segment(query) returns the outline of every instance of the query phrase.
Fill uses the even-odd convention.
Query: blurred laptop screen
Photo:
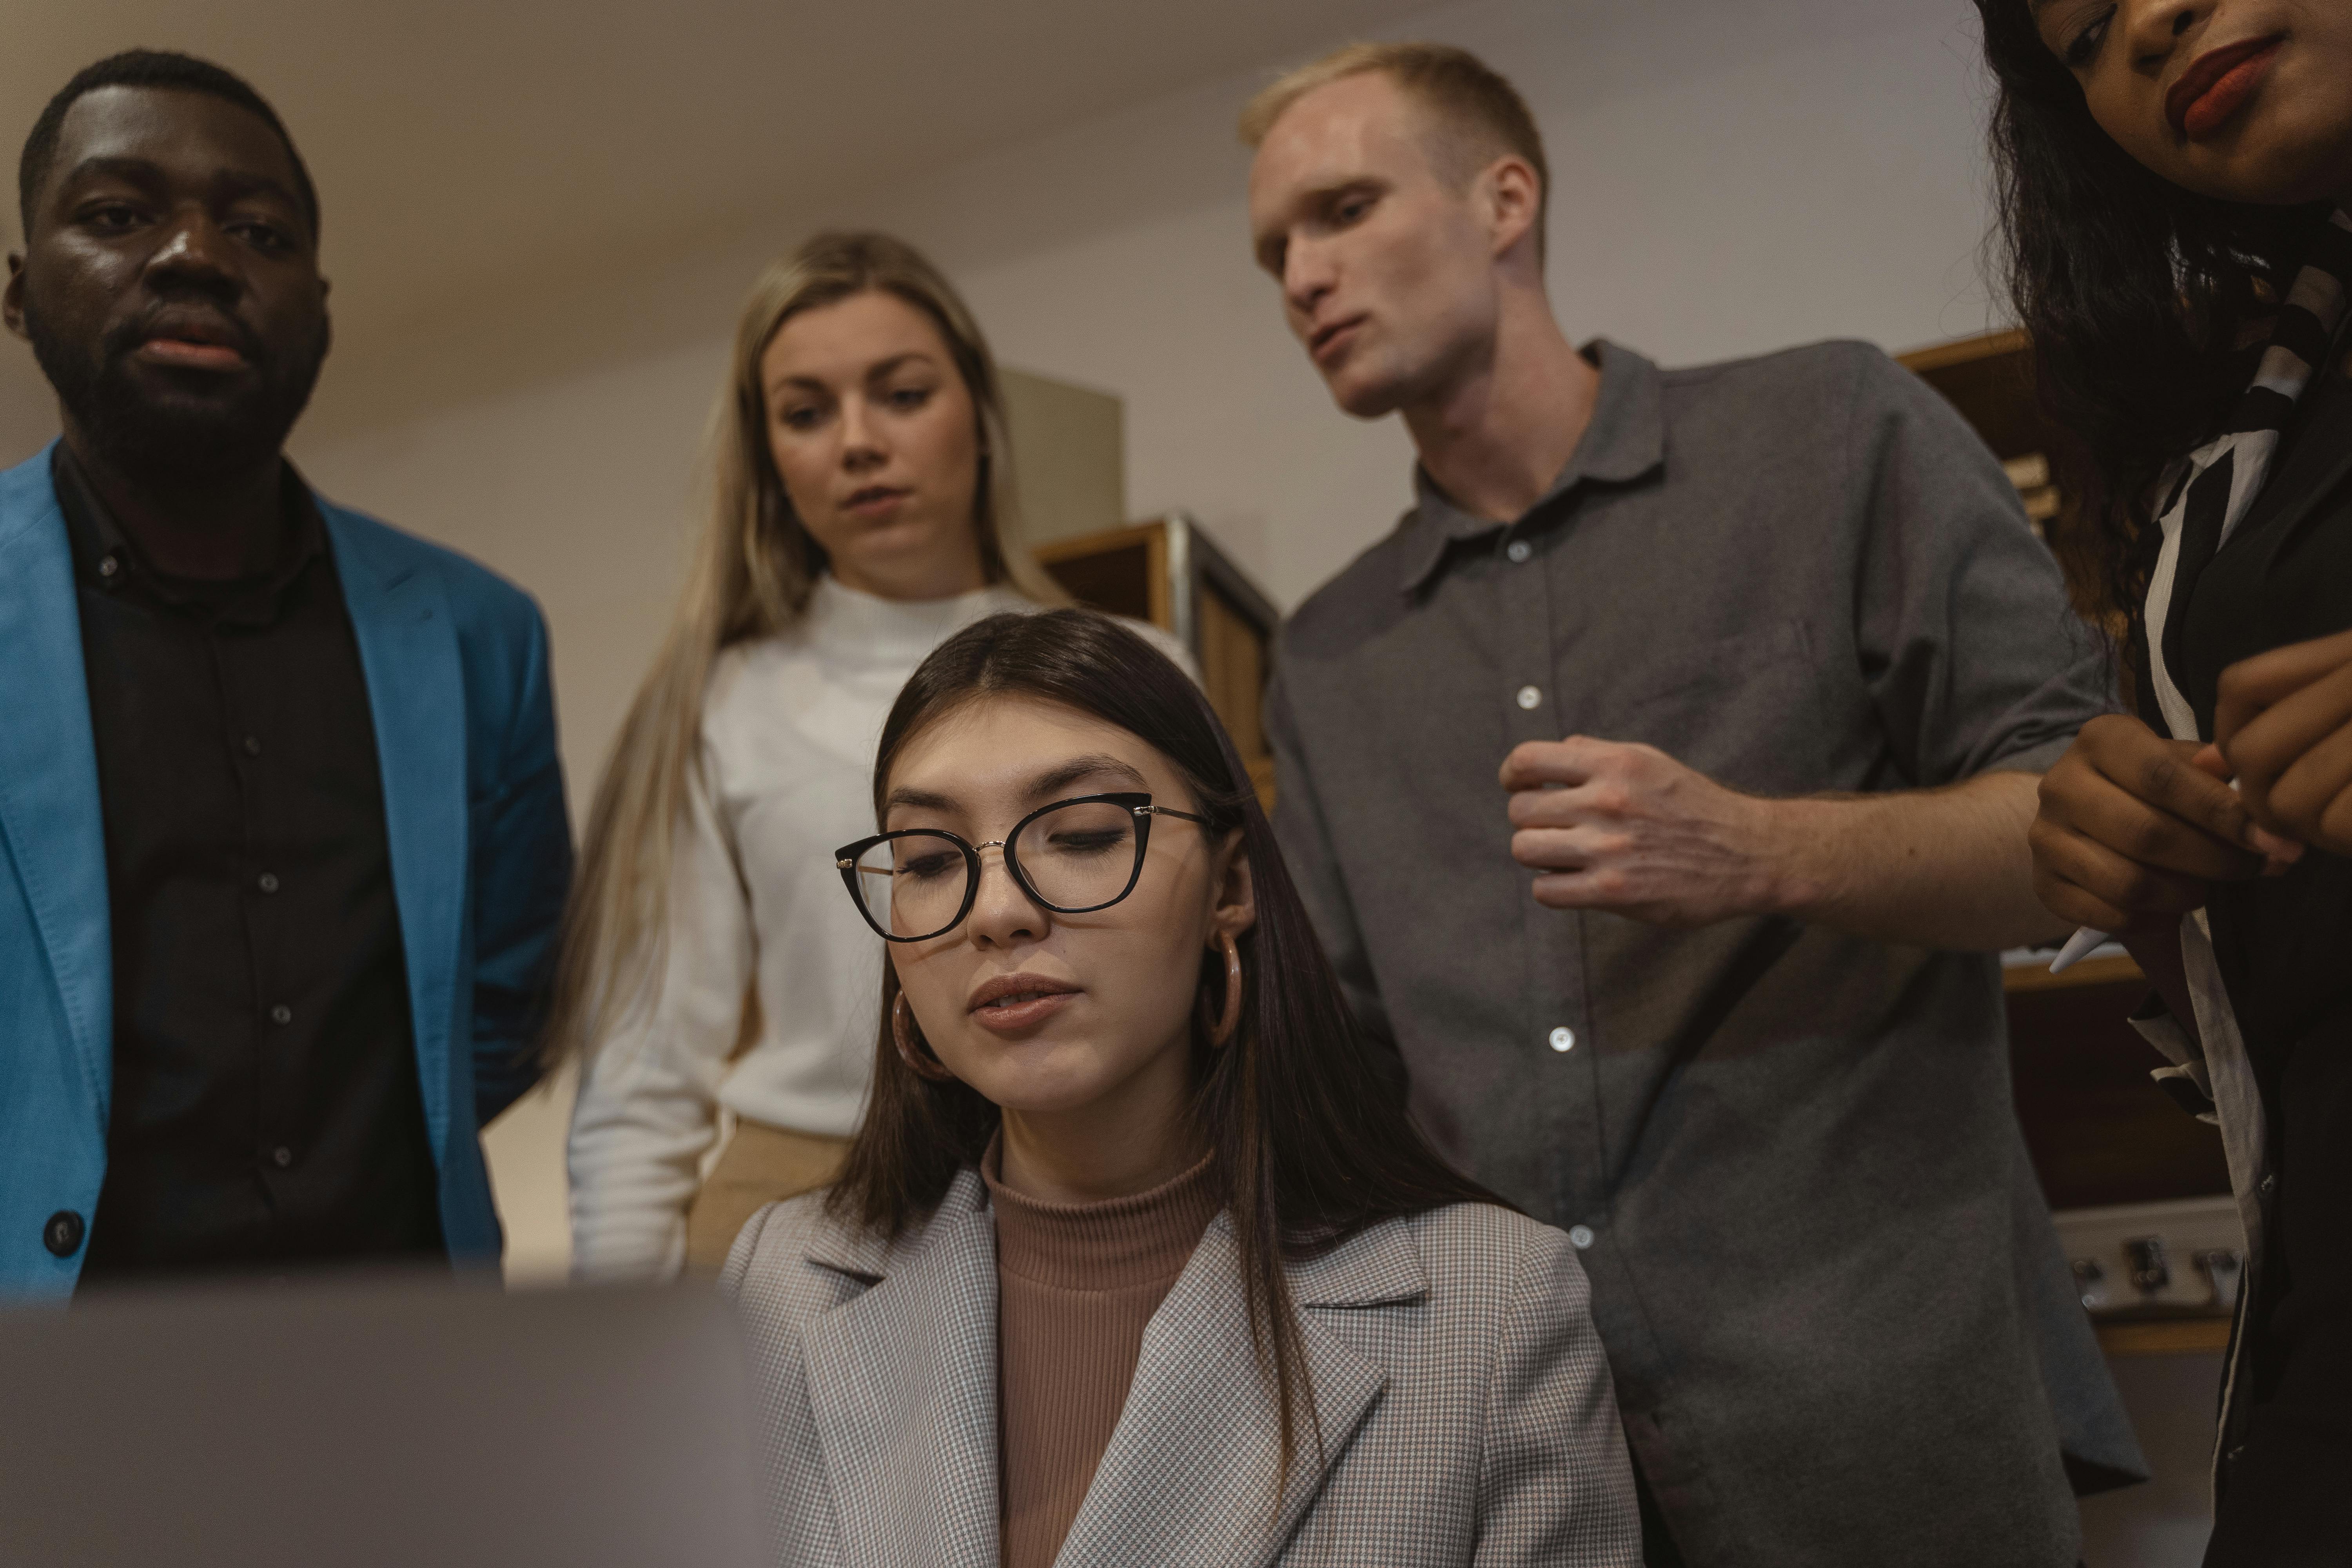
[[[745,1568],[772,1559],[761,1548],[742,1355],[730,1313],[708,1289],[591,1289],[509,1293],[438,1276],[145,1291],[85,1298],[70,1309],[0,1310],[0,1563],[56,1568],[172,1564],[198,1568],[566,1564],[568,1568],[660,1564]]]

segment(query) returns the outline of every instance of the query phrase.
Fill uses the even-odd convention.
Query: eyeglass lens
[[[1078,802],[1055,807],[1026,822],[1011,846],[1011,856],[1038,900],[1061,910],[1085,910],[1114,901],[1124,894],[1138,868],[1137,819],[1129,807],[1106,802]],[[944,835],[915,832],[872,846],[858,859],[856,882],[870,916],[880,928],[898,937],[918,938],[939,934],[955,923],[968,891],[969,866],[957,842]]]

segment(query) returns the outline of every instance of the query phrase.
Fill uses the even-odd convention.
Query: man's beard
[[[327,352],[329,334],[322,318],[315,343],[284,356],[272,357],[247,332],[236,345],[257,374],[236,391],[157,398],[139,386],[128,362],[147,337],[143,322],[126,322],[95,346],[68,342],[48,331],[39,311],[28,298],[24,311],[25,328],[36,358],[68,416],[94,449],[91,455],[145,487],[163,490],[241,478],[276,458],[311,394]],[[171,373],[201,388],[210,373],[183,371]]]

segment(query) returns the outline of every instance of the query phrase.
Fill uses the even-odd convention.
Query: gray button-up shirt
[[[1508,527],[1467,516],[1427,486],[1401,525],[1304,605],[1283,632],[1270,707],[1284,848],[1363,1018],[1402,1051],[1420,1121],[1464,1169],[1579,1241],[1632,1441],[1685,1552],[1708,1564],[2073,1564],[2077,1528],[2064,1467],[2137,1474],[2142,1463],[2079,1304],[2013,1120],[1997,960],[1878,943],[1781,918],[1745,918],[1691,931],[1538,906],[1513,858],[1498,764],[1516,743],[1576,734],[1653,744],[1730,787],[1767,796],[1936,787],[1994,770],[2042,771],[2105,701],[2101,662],[2001,470],[1948,405],[1873,348],[1838,343],[1673,374],[1605,343],[1595,416],[1550,493]]]

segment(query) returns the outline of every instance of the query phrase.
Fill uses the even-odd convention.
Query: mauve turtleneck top
[[[1001,1181],[1001,1145],[992,1145],[981,1165],[995,1217],[1000,1294],[1000,1443],[1003,1568],[1049,1568],[1084,1500],[1121,1413],[1149,1321],[1189,1260],[1219,1205],[1209,1157],[1160,1186],[1128,1197],[1086,1204],[1043,1203],[1011,1191]]]

